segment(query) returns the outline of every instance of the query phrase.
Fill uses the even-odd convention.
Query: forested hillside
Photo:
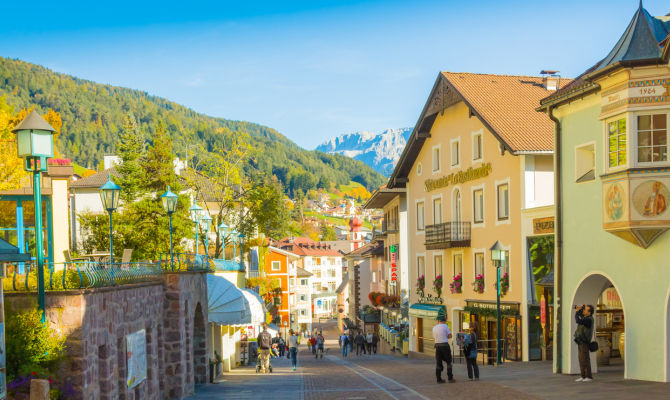
[[[318,186],[328,188],[331,184],[346,184],[353,180],[362,184],[371,191],[385,182],[385,178],[361,162],[339,155],[333,155],[303,149],[272,128],[248,122],[209,117],[170,101],[141,91],[101,84],[54,72],[39,65],[0,57],[0,96],[6,96],[6,101],[16,109],[34,107],[42,114],[50,108],[62,115],[63,124],[58,147],[64,155],[89,168],[95,168],[102,159],[103,155],[115,153],[115,147],[125,114],[132,113],[143,131],[148,133],[154,130],[158,121],[163,121],[173,140],[177,154],[183,157],[225,146],[223,133],[228,130],[233,133],[247,132],[250,143],[255,152],[249,165],[245,166],[245,171],[254,168],[277,176],[291,195],[296,189],[307,190]]]

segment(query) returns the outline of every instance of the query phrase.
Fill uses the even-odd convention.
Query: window
[[[302,316],[306,316],[306,311],[305,309],[301,309],[300,311],[300,315]]]
[[[316,270],[315,273],[315,277],[317,278],[321,278],[321,270]]]
[[[627,164],[626,163],[626,119],[623,118],[616,121],[608,122],[608,137],[609,159],[609,167],[615,167]]]
[[[443,264],[442,259],[443,261],[442,255],[435,255],[434,258],[434,273],[435,273],[434,277],[442,276],[443,272]]]
[[[453,257],[453,276],[456,276],[463,273],[463,265],[462,261],[463,259],[463,255],[461,254],[454,254]]]
[[[281,297],[275,297],[273,300],[275,306],[280,306],[282,304],[282,300]]]
[[[475,253],[475,277],[479,276],[480,275],[485,276],[485,263],[484,261],[485,253]]]
[[[417,259],[417,269],[418,277],[423,276],[425,276],[425,261],[424,256],[418,256]]]
[[[423,164],[419,163],[417,165],[417,175],[420,176],[421,176],[422,170],[422,165]]]
[[[576,147],[575,152],[575,178],[577,183],[585,182],[595,180],[595,149],[594,142]]]
[[[301,279],[300,281],[300,285],[304,287],[308,286],[308,279]]]
[[[315,258],[314,257],[315,265],[319,265],[320,267],[321,263],[321,258],[319,257]]]
[[[478,189],[473,191],[473,217],[474,223],[484,223],[484,208],[483,189]]]
[[[279,261],[272,261],[271,266],[271,270],[274,271],[280,271],[281,269],[281,262]]]
[[[417,230],[422,232],[425,228],[425,219],[424,206],[424,202],[417,202],[416,209],[417,207]]]
[[[659,162],[667,161],[667,116],[664,114],[656,114],[652,115],[641,115],[637,117],[637,146],[638,162],[642,163]]]
[[[501,267],[500,273],[501,279],[504,274],[509,274],[510,268],[510,262],[509,255],[509,251],[505,251],[504,253],[505,261]]]
[[[305,294],[301,294],[300,297],[300,301],[303,302],[307,301],[307,298]]]
[[[498,220],[504,220],[509,218],[509,191],[508,184],[506,183],[497,186],[497,190],[498,198],[497,197]]]
[[[376,283],[376,271],[372,271],[371,277],[372,281],[372,283]]]
[[[483,147],[482,139],[482,135],[481,130],[480,132],[473,134],[472,143],[472,157],[473,161],[481,160],[482,158],[483,152],[482,145]]]
[[[433,199],[433,223],[436,224],[440,224],[442,221],[442,199],[440,198],[437,198]]]
[[[460,163],[459,152],[459,148],[460,142],[458,141],[454,141],[452,142],[451,143],[451,166],[458,166]]]
[[[441,171],[440,170],[440,148],[441,147],[437,146],[432,148],[432,168],[433,172]]]
[[[291,287],[295,287],[295,280],[294,278],[290,278],[289,281],[289,286]]]

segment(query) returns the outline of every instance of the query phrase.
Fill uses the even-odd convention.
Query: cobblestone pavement
[[[521,363],[508,363],[500,367],[481,367],[481,380],[477,382],[468,381],[465,364],[454,364],[455,384],[435,384],[434,363],[431,359],[407,358],[389,354],[353,356],[343,359],[338,348],[333,324],[324,325],[324,333],[327,338],[327,354],[321,359],[315,359],[304,346],[299,355],[298,370],[294,372],[290,370],[290,362],[285,358],[272,360],[273,374],[256,374],[255,369],[248,367],[239,368],[223,375],[217,384],[203,385],[196,389],[196,394],[188,399],[248,399],[255,398],[275,400],[286,399],[348,399],[352,400],[393,399],[533,399],[606,399],[611,400],[636,398],[655,399],[670,399],[670,384],[623,380],[621,367],[615,366],[601,370],[593,383],[574,383],[575,376],[556,375],[551,373],[551,363],[543,362]]]

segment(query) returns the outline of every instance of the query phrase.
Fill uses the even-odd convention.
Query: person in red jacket
[[[317,342],[316,338],[314,334],[313,333],[310,339],[310,342],[312,350],[312,354],[315,355],[316,353],[316,342]]]

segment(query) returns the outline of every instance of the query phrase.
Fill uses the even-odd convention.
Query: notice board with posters
[[[127,387],[130,389],[134,388],[142,382],[147,379],[147,368],[146,345],[146,331],[142,329],[126,336],[126,348],[127,370]]]

